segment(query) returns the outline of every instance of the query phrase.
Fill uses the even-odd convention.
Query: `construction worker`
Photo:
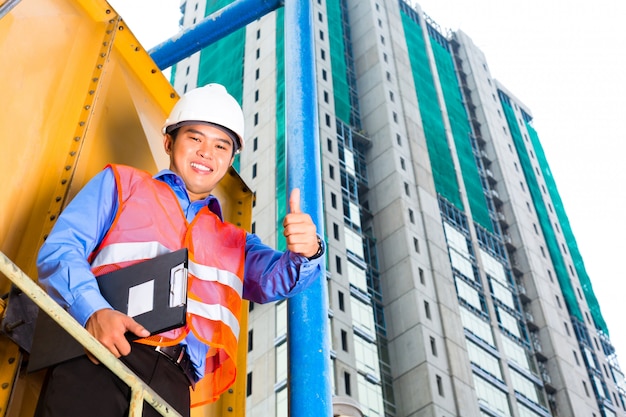
[[[110,165],[92,179],[63,211],[39,253],[38,262],[39,280],[53,298],[93,335],[181,414],[188,417],[191,406],[213,401],[234,382],[241,297],[261,304],[283,299],[298,293],[323,274],[321,262],[325,247],[310,216],[300,211],[299,190],[293,190],[289,202],[289,212],[283,222],[288,251],[279,252],[262,243],[258,237],[222,220],[219,201],[210,194],[227,172],[235,157],[244,147],[244,120],[241,106],[220,84],[210,84],[190,91],[178,101],[164,125],[164,149],[170,159],[170,167],[154,176],[128,166]],[[188,317],[186,327],[149,337],[149,332],[130,317],[111,308],[99,291],[95,276],[152,257],[157,253],[177,250],[184,247],[189,249]],[[131,390],[92,356],[82,356],[51,368],[37,407],[36,416],[127,416]],[[125,335],[127,331],[141,338],[136,342],[129,342]],[[152,407],[145,406],[143,416],[158,415]]]

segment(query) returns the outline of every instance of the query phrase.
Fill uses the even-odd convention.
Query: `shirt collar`
[[[218,199],[213,195],[209,195],[204,199],[191,203],[184,182],[178,175],[169,169],[164,169],[157,173],[153,178],[161,181],[169,185],[179,199],[185,199],[186,204],[198,204],[203,206],[206,205],[209,209],[223,221],[221,205]]]

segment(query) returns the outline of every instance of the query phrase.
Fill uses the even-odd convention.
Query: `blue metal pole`
[[[249,23],[284,5],[284,0],[237,0],[203,19],[195,25],[185,30],[168,40],[154,47],[148,52],[161,70],[169,67],[216,41],[245,26]]]
[[[317,99],[312,0],[286,0],[284,8],[286,119],[286,144],[288,189],[300,188],[302,210],[310,214],[319,231],[323,235],[323,226],[319,126]],[[323,276],[302,293],[288,300],[289,409],[291,417],[332,417],[332,412],[327,289],[326,280]]]

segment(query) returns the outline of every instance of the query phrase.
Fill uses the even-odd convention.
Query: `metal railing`
[[[180,416],[180,414],[176,411],[155,392],[132,372],[128,367],[119,360],[84,328],[67,312],[58,304],[41,288],[4,254],[0,250],[0,271],[18,287],[44,312],[52,318],[105,366],[131,388],[131,395],[129,417],[141,417],[143,410],[143,404],[144,400],[163,416]]]

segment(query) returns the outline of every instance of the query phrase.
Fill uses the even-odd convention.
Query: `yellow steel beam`
[[[89,179],[109,163],[128,164],[153,173],[168,166],[168,159],[162,148],[161,124],[178,98],[177,94],[115,10],[104,0],[38,0],[20,2],[0,19],[0,88],[4,96],[0,103],[0,123],[4,133],[0,137],[0,176],[4,195],[0,202],[0,250],[29,276],[36,276],[36,257],[38,250],[62,209]],[[0,338],[0,384],[9,383],[6,389],[12,399],[7,416],[32,417],[42,378],[42,373],[27,374],[20,372],[14,384],[15,369],[1,365],[10,362],[19,364],[19,350],[9,339]],[[249,230],[251,223],[252,194],[235,171],[231,169],[216,192],[222,202],[225,219]],[[245,408],[246,345],[247,325],[242,323],[239,376],[232,393],[225,395],[213,409],[236,410],[225,415],[219,411],[195,410],[205,416],[243,416]],[[0,273],[0,294],[9,292],[10,282]]]

